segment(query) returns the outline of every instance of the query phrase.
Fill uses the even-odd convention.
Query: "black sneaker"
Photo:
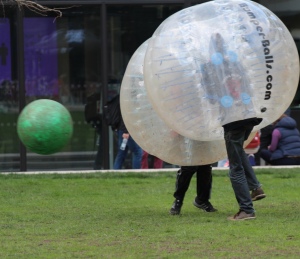
[[[181,210],[181,208],[183,204],[181,200],[175,200],[169,212],[172,215],[179,215]]]
[[[217,211],[209,201],[197,203],[196,200],[194,200],[193,205],[200,209],[201,209],[207,212],[215,212]]]

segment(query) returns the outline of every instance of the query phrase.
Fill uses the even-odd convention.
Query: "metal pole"
[[[25,106],[26,105],[25,98],[25,81],[24,60],[24,39],[23,20],[24,12],[23,14],[23,9],[21,6],[20,8],[16,8],[16,16],[17,20],[16,27],[16,31],[17,53],[17,71],[19,94],[19,114]],[[27,171],[27,154],[26,147],[22,144],[24,143],[20,142],[20,171]]]
[[[108,69],[107,68],[108,61],[107,54],[107,8],[106,4],[102,4],[101,7],[101,40],[102,38],[101,45],[101,78],[102,88],[101,86],[103,104],[107,102],[108,82],[107,73]],[[103,169],[110,169],[109,166],[109,129],[104,120],[103,115],[102,117],[102,136],[101,136],[103,140],[102,142],[103,146],[103,156],[102,161]]]

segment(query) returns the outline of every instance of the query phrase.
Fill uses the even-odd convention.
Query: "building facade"
[[[37,1],[41,5],[60,10],[63,16],[57,17],[57,12],[49,12],[45,14],[32,8],[20,7],[16,6],[13,1],[3,1],[3,8],[0,8],[0,119],[0,172],[56,170],[76,170],[111,169],[117,149],[115,133],[100,119],[96,128],[85,122],[84,107],[93,96],[99,99],[98,108],[100,115],[104,103],[119,93],[121,81],[127,65],[132,55],[141,44],[151,37],[153,33],[163,20],[174,13],[184,8],[208,1],[180,0],[108,0],[104,1],[96,0],[73,1],[69,0]],[[71,113],[74,124],[74,131],[71,141],[61,152],[46,156],[38,155],[27,150],[18,138],[16,127],[19,113],[29,102],[43,98],[55,100],[63,104]],[[298,47],[300,39],[300,2],[296,0],[280,0],[274,1],[258,0],[258,2],[274,12],[285,24],[292,34]],[[297,119],[297,107],[300,102],[300,96],[296,94],[293,105],[293,111]],[[130,161],[124,166],[130,168]]]

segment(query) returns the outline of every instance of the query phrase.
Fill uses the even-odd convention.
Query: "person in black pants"
[[[186,192],[189,188],[190,182],[194,174],[196,173],[197,180],[196,185],[197,195],[193,203],[194,206],[207,212],[213,212],[218,211],[212,205],[209,201],[212,187],[212,168],[211,163],[207,165],[191,166],[181,166],[177,173],[174,196],[175,200],[169,212],[172,215],[178,215],[180,214]]]

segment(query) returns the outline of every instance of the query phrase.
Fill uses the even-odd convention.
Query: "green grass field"
[[[227,221],[227,217],[237,212],[238,208],[226,171],[214,171],[213,187],[211,203],[219,210],[215,213],[204,213],[191,204],[195,196],[195,179],[193,179],[184,203],[181,216],[172,216],[167,213],[172,205],[176,171],[172,172],[124,173],[58,174],[24,175],[11,174],[1,175],[0,246],[0,258],[300,258],[300,169],[278,169],[261,169],[255,170],[268,198],[255,202],[257,219],[248,221],[238,222]]]

